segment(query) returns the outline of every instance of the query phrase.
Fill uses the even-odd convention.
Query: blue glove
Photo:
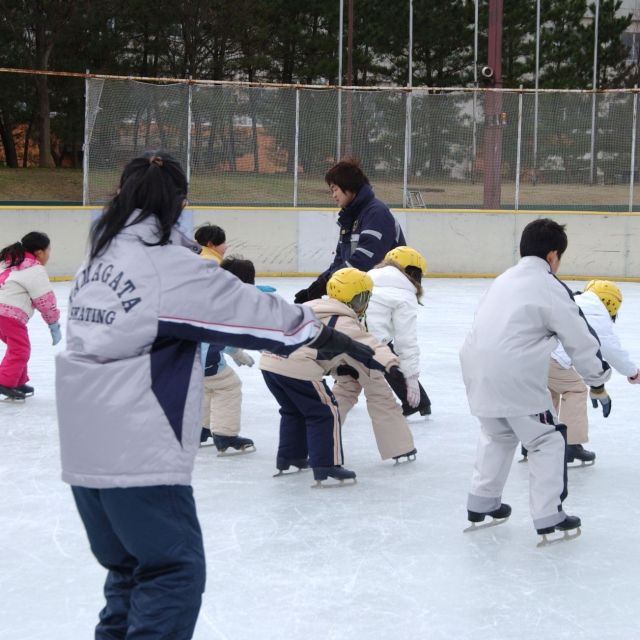
[[[55,322],[48,325],[51,334],[52,340],[52,345],[57,345],[62,339],[62,335],[60,326],[59,322]]]
[[[593,408],[597,408],[599,403],[601,404],[604,418],[607,418],[611,411],[612,402],[610,397],[603,384],[598,387],[591,387],[589,393],[592,403]]]
[[[258,289],[264,292],[266,292],[271,293],[276,291],[276,288],[269,285],[255,285]]]

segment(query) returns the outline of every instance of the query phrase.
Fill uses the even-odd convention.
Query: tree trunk
[[[39,167],[53,167],[54,163],[51,153],[50,124],[50,102],[48,86],[48,77],[44,75],[35,75],[38,104],[38,127]],[[47,70],[50,56],[53,46],[52,40],[47,40],[45,24],[40,20],[36,26],[35,34],[36,50],[36,67],[41,70]]]
[[[24,143],[24,147],[22,163],[22,167],[25,168],[28,166],[28,155],[30,143],[31,133],[33,125],[33,116],[29,121],[25,134]]]
[[[17,154],[13,137],[11,123],[6,121],[4,117],[0,116],[0,140],[4,148],[5,154],[5,160],[8,167],[17,168],[18,166]]]

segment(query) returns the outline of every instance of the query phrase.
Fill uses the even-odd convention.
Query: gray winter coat
[[[483,417],[514,417],[538,414],[553,409],[547,385],[549,358],[559,339],[571,357],[575,367],[589,386],[600,386],[611,376],[610,366],[601,358],[598,340],[566,286],[552,274],[548,263],[541,258],[530,256],[523,258],[494,281],[478,307],[472,328],[460,352],[463,376],[472,415]]]
[[[169,245],[149,246],[143,244],[157,242],[158,234],[155,217],[123,229],[102,256],[80,266],[70,295],[66,349],[56,357],[56,388],[63,480],[71,484],[91,488],[127,487],[166,484],[189,485],[201,427],[202,367],[198,351],[201,342],[288,353],[315,337],[321,327],[310,308],[287,303],[281,297],[264,293],[222,269],[215,262],[203,260],[183,244],[189,242],[175,229]]]

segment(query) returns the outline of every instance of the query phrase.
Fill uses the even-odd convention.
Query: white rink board
[[[440,211],[399,209],[393,211],[405,232],[408,243],[423,253],[427,259],[430,273],[438,275],[474,276],[499,273],[518,261],[520,232],[528,222],[538,217],[548,216],[567,226],[569,247],[563,261],[563,273],[583,277],[640,278],[640,214],[613,214],[603,213]],[[229,253],[239,254],[254,261],[258,273],[319,273],[329,265],[338,240],[337,213],[335,209],[313,210],[286,208],[247,209],[194,207],[185,210],[183,226],[189,232],[206,221],[221,226],[226,231]],[[53,252],[48,268],[51,277],[68,277],[74,274],[84,255],[91,219],[101,210],[81,207],[59,208],[34,207],[24,208],[0,207],[0,246],[6,246],[31,230],[41,230],[51,235]]]

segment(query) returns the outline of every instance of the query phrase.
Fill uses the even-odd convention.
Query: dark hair
[[[249,284],[255,284],[255,266],[251,260],[245,259],[240,256],[230,256],[223,259],[220,264],[220,268],[224,269],[235,275],[237,277],[243,282]]]
[[[202,246],[206,246],[210,243],[214,246],[218,246],[226,242],[226,236],[224,231],[221,227],[207,223],[198,228],[195,233],[195,240]]]
[[[369,184],[369,180],[360,167],[358,160],[354,159],[346,159],[339,162],[329,169],[325,175],[325,182],[329,185],[334,184],[340,188],[344,192],[348,191],[356,194],[365,184]]]
[[[50,245],[50,238],[43,232],[33,231],[26,234],[20,241],[7,246],[0,251],[0,262],[6,262],[5,267],[10,267],[19,265],[24,261],[26,253],[34,253],[39,250],[46,250]]]
[[[182,213],[188,188],[186,176],[179,162],[167,153],[157,151],[147,153],[130,161],[123,170],[117,193],[104,209],[102,215],[93,227],[90,234],[91,242],[90,258],[93,259],[103,253],[117,234],[125,227],[130,216],[137,208],[141,211],[130,224],[135,224],[153,216],[157,218],[160,232],[159,241],[149,246],[167,244],[173,227]]]
[[[542,218],[533,221],[526,225],[522,233],[520,243],[520,253],[521,257],[532,256],[536,256],[546,260],[548,253],[555,250],[560,258],[565,251],[568,245],[568,241],[565,229],[565,225],[561,225],[553,220],[546,218]]]

